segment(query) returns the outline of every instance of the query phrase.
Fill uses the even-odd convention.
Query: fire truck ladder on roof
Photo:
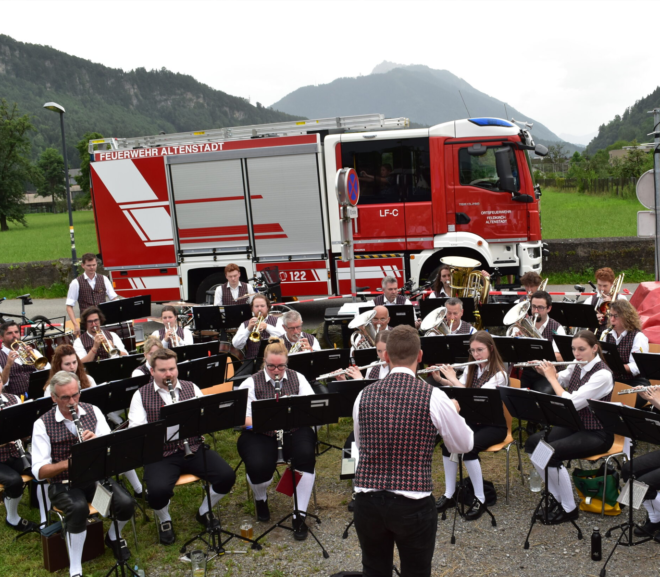
[[[219,142],[269,136],[286,136],[306,134],[326,130],[330,130],[338,132],[379,130],[405,128],[409,128],[409,118],[399,118],[387,119],[381,114],[359,115],[310,120],[290,121],[277,123],[214,129],[210,130],[127,138],[110,138],[91,140],[88,145],[90,154],[96,151],[130,149],[209,142]]]

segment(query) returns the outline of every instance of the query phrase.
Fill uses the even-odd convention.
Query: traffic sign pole
[[[338,170],[336,178],[336,192],[338,201],[340,205],[340,211],[342,224],[341,228],[342,252],[342,260],[349,260],[350,270],[352,301],[357,302],[356,292],[357,292],[355,266],[353,232],[353,224],[352,219],[357,217],[357,209],[355,208],[359,201],[359,181],[358,176],[355,170],[351,168],[343,168]]]
[[[657,131],[660,129],[660,108],[654,108],[653,112],[654,118],[654,130],[653,128],[655,146],[654,149],[654,172],[655,194],[655,205],[654,209],[655,213],[655,282],[660,281],[660,239],[659,235],[660,227],[660,140],[660,132]]]

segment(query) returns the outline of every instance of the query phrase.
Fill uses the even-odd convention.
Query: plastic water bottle
[[[145,577],[145,571],[142,569],[138,569],[138,566],[136,565],[135,564],[134,569],[135,573],[137,573],[139,577]]]
[[[602,558],[602,540],[599,528],[595,527],[592,534],[591,539],[591,559],[595,561],[600,561]]]
[[[541,491],[542,487],[542,479],[541,477],[535,468],[533,468],[529,476],[529,483],[531,491],[537,493]]]

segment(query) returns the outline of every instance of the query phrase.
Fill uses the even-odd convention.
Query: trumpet
[[[178,326],[174,327],[168,323],[166,323],[166,333],[165,335],[166,339],[169,333],[172,348],[181,346],[184,344],[179,336],[177,332]]]
[[[298,341],[295,342],[290,349],[288,354],[293,354],[305,351],[307,350],[304,348],[306,340],[301,336]]]
[[[24,342],[25,341],[16,340],[11,345],[11,349],[19,355],[22,364],[33,366],[38,370],[43,370],[48,363],[48,360],[39,352]]]
[[[102,339],[102,345],[105,350],[111,359],[120,356],[120,351],[114,345],[114,343],[111,343],[101,328],[95,326],[95,333],[101,335]]]
[[[517,368],[534,367],[538,367],[544,362],[548,364],[556,366],[563,365],[586,365],[590,361],[563,361],[559,362],[543,361],[532,361],[528,362],[523,362],[512,365]]]
[[[21,463],[21,469],[23,474],[29,472],[31,468],[31,463],[27,452],[25,451],[21,440],[19,439],[12,442],[18,452]],[[0,410],[4,410],[6,403],[0,397]]]
[[[172,403],[173,404],[177,403],[177,400],[171,378],[168,378],[164,381],[166,385],[171,397]],[[188,439],[183,440],[184,450],[184,459],[188,459],[193,458],[194,454],[190,448],[189,444]]]
[[[316,380],[325,380],[329,378],[344,375],[349,373],[349,369],[345,369],[329,373],[319,376]],[[376,362],[365,366],[359,367],[355,367],[360,371],[387,364],[384,360],[379,362]]]
[[[79,418],[79,416],[76,410],[76,405],[72,404],[67,407],[72,416],[74,423],[76,427],[78,439],[80,443],[84,442],[83,435],[83,428]]]
[[[477,364],[488,363],[489,359],[480,360],[462,363],[458,363],[447,365],[455,369]],[[434,372],[441,370],[440,366],[434,366],[424,369],[418,370],[416,375],[426,374]]]
[[[265,317],[263,315],[259,314],[254,328],[252,332],[250,333],[249,338],[250,341],[255,343],[261,341],[261,332],[259,328],[260,324],[265,321]]]
[[[629,394],[644,392],[652,390],[657,389],[660,385],[651,385],[649,386],[644,386],[636,387],[629,389],[625,389],[618,392],[618,395],[622,395]]]

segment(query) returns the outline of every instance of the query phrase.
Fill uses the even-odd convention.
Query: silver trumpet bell
[[[444,321],[447,313],[446,307],[440,307],[435,309],[425,316],[420,326],[420,330],[424,336],[436,336],[449,335],[451,331]]]
[[[375,347],[375,341],[377,333],[376,329],[372,326],[372,321],[376,314],[376,310],[371,310],[358,315],[349,323],[348,328],[354,330],[351,336],[351,346],[355,349],[365,349]]]
[[[530,302],[526,300],[517,304],[508,311],[503,320],[504,325],[508,327],[506,336],[516,336],[514,332],[519,331],[523,337],[530,338],[534,338],[543,339],[542,334],[536,329],[534,323],[528,318],[527,314],[531,306]]]

